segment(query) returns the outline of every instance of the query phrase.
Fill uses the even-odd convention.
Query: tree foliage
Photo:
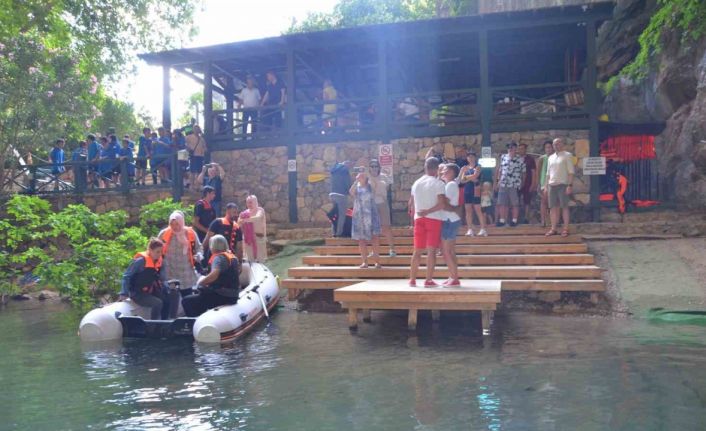
[[[605,92],[610,91],[621,75],[637,81],[644,79],[647,75],[653,58],[661,53],[667,32],[675,31],[679,33],[679,40],[681,48],[688,47],[693,42],[697,41],[706,36],[706,0],[658,0],[657,9],[651,17],[647,26],[640,35],[638,40],[640,48],[634,60],[624,67],[619,74],[610,79],[604,87]]]
[[[477,12],[478,0],[340,0],[335,6],[331,13],[314,12],[309,14],[300,22],[293,20],[291,27],[284,33],[297,33],[367,25],[456,16],[469,15]]]
[[[80,305],[92,304],[98,295],[117,293],[122,274],[136,252],[145,249],[149,237],[156,235],[160,226],[166,226],[169,213],[175,209],[191,210],[169,200],[157,201],[142,208],[140,227],[129,227],[127,212],[120,210],[97,214],[84,205],[71,205],[55,213],[47,201],[35,196],[16,195],[5,204],[6,217],[0,219],[0,296],[18,292],[18,280],[29,271],[40,278],[40,284],[45,287],[54,288],[73,302]]]

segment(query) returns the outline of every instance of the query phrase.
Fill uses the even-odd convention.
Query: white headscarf
[[[169,219],[169,223],[171,227],[172,221],[177,221],[181,229],[177,232],[172,229],[172,233],[173,237],[181,247],[182,253],[186,255],[190,252],[190,245],[187,238],[186,234],[185,223],[185,219],[184,215],[182,211],[176,210],[170,214]]]

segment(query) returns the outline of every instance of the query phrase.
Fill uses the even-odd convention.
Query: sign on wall
[[[291,159],[287,161],[287,171],[290,172],[297,172],[297,164],[296,159]]]
[[[392,144],[380,144],[379,147],[379,153],[378,158],[380,162],[381,169],[381,173],[387,175],[390,179],[394,181],[393,172],[393,149]]]
[[[582,159],[582,165],[583,175],[605,175],[606,171],[606,157],[586,157]]]

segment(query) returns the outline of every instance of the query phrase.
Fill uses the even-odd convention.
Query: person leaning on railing
[[[65,139],[56,139],[54,146],[49,155],[50,162],[52,163],[52,172],[54,185],[54,189],[57,190],[59,189],[62,176],[65,172],[64,159],[64,150],[63,150],[65,143]]]

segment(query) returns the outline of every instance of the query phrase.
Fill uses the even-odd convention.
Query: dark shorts
[[[451,240],[455,240],[462,222],[459,220],[454,221],[444,220],[442,226],[441,235],[441,239],[445,241]]]
[[[203,169],[204,157],[202,156],[191,156],[189,162],[189,171],[193,173],[198,173]]]
[[[476,196],[476,187],[474,183],[469,182],[464,185],[463,189],[464,203],[467,204],[480,204],[480,196]]]
[[[147,160],[136,160],[136,167],[139,169],[146,169],[147,167]]]
[[[520,196],[524,205],[530,205],[533,200],[536,196],[536,192],[532,192],[528,190],[530,189],[524,190],[520,190]]]

